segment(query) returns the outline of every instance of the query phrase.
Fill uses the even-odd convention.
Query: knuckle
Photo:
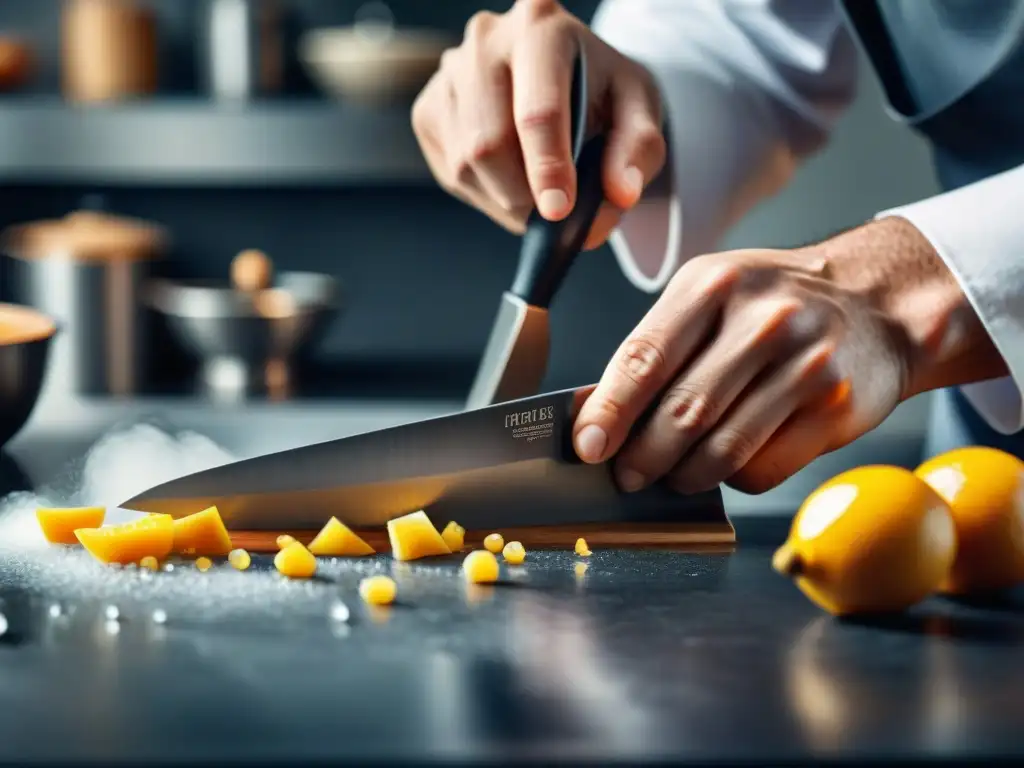
[[[742,270],[723,254],[710,253],[698,255],[686,261],[675,274],[671,282],[676,290],[682,289],[689,291],[698,285],[704,293],[714,293],[724,289],[738,281],[742,274]]]
[[[666,372],[666,359],[659,344],[648,338],[640,336],[629,339],[621,348],[616,358],[616,368],[619,374],[633,383],[636,387],[641,388],[659,382]]]
[[[560,186],[569,178],[571,178],[572,168],[571,162],[550,157],[542,156],[530,159],[528,166],[529,175],[534,185],[542,188]]]
[[[478,132],[469,143],[463,163],[472,166],[492,159],[501,153],[508,146],[511,136],[508,130],[498,129],[500,130],[484,131]]]
[[[717,407],[712,397],[703,389],[690,382],[680,382],[674,386],[666,396],[664,402],[664,407],[675,428],[681,431],[706,431],[713,423],[717,414]]]
[[[448,72],[457,69],[461,51],[459,47],[451,47],[442,52],[439,61],[439,71]]]
[[[757,447],[748,434],[738,429],[722,427],[708,440],[707,451],[710,460],[728,476],[740,470],[754,454]]]
[[[411,109],[411,121],[414,132],[420,138],[429,131],[434,120],[434,116],[431,109],[428,89],[424,89],[416,98]]]
[[[488,11],[479,11],[471,16],[465,25],[464,34],[464,38],[469,41],[478,41],[486,37],[494,27],[499,17],[495,13]]]
[[[643,125],[638,128],[636,134],[636,141],[639,152],[653,165],[659,166],[664,163],[667,150],[665,138],[656,125],[645,120]]]
[[[557,0],[518,0],[516,4],[515,8],[527,18],[534,21],[548,17],[562,10],[561,6]]]
[[[532,105],[516,115],[516,126],[520,133],[527,133],[551,130],[557,126],[561,118],[562,109],[557,102],[551,102]]]

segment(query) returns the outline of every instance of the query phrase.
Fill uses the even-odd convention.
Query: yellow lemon
[[[948,573],[956,555],[956,535],[949,505],[926,483],[907,469],[888,466],[867,466],[841,473],[815,490],[800,507],[786,542],[774,555],[773,569],[794,579],[800,590],[814,603],[833,615],[886,613],[904,610],[936,592]]]
[[[1010,588],[1024,581],[1024,462],[1008,453],[985,447],[967,447],[942,454],[922,464],[915,472],[947,501],[951,509],[958,540],[957,555],[950,573],[940,590],[951,595],[993,591]]]

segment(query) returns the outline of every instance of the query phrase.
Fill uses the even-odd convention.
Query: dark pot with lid
[[[165,254],[168,240],[162,227],[143,221],[92,211],[76,211],[61,219],[32,222],[11,227],[3,235],[4,292],[11,301],[32,306],[58,319],[62,332],[53,345],[46,391],[88,395],[136,395],[146,386],[149,369],[149,315],[140,296],[157,260]]]

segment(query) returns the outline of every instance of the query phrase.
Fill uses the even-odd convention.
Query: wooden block
[[[494,532],[501,533],[506,541],[519,540],[528,549],[572,549],[578,537],[583,537],[592,548],[645,548],[697,553],[710,552],[731,552],[737,542],[732,524],[726,521],[722,523],[680,524],[672,525],[612,524],[507,528],[497,531],[467,531],[465,539],[466,550],[482,547],[483,537]],[[276,538],[284,533],[305,544],[310,543],[318,531],[304,530],[270,531],[237,530],[230,532],[233,545],[254,552],[277,552]],[[390,547],[386,530],[380,529],[365,530],[353,529],[379,553],[390,552]]]

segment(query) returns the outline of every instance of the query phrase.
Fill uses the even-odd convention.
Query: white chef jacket
[[[659,292],[686,258],[713,250],[725,231],[762,198],[781,189],[802,159],[821,147],[855,94],[858,54],[838,3],[826,0],[604,0],[593,22],[594,32],[618,50],[648,66],[662,91],[669,128],[668,194],[647,193],[610,237],[610,244],[625,275],[637,287],[650,293]],[[965,397],[993,429],[1006,435],[1024,429],[1024,167],[1019,167],[962,188],[879,213],[876,217],[901,216],[913,223],[931,243],[957,279],[1008,367],[1008,377],[962,387]],[[708,137],[714,137],[715,152],[708,152]]]

